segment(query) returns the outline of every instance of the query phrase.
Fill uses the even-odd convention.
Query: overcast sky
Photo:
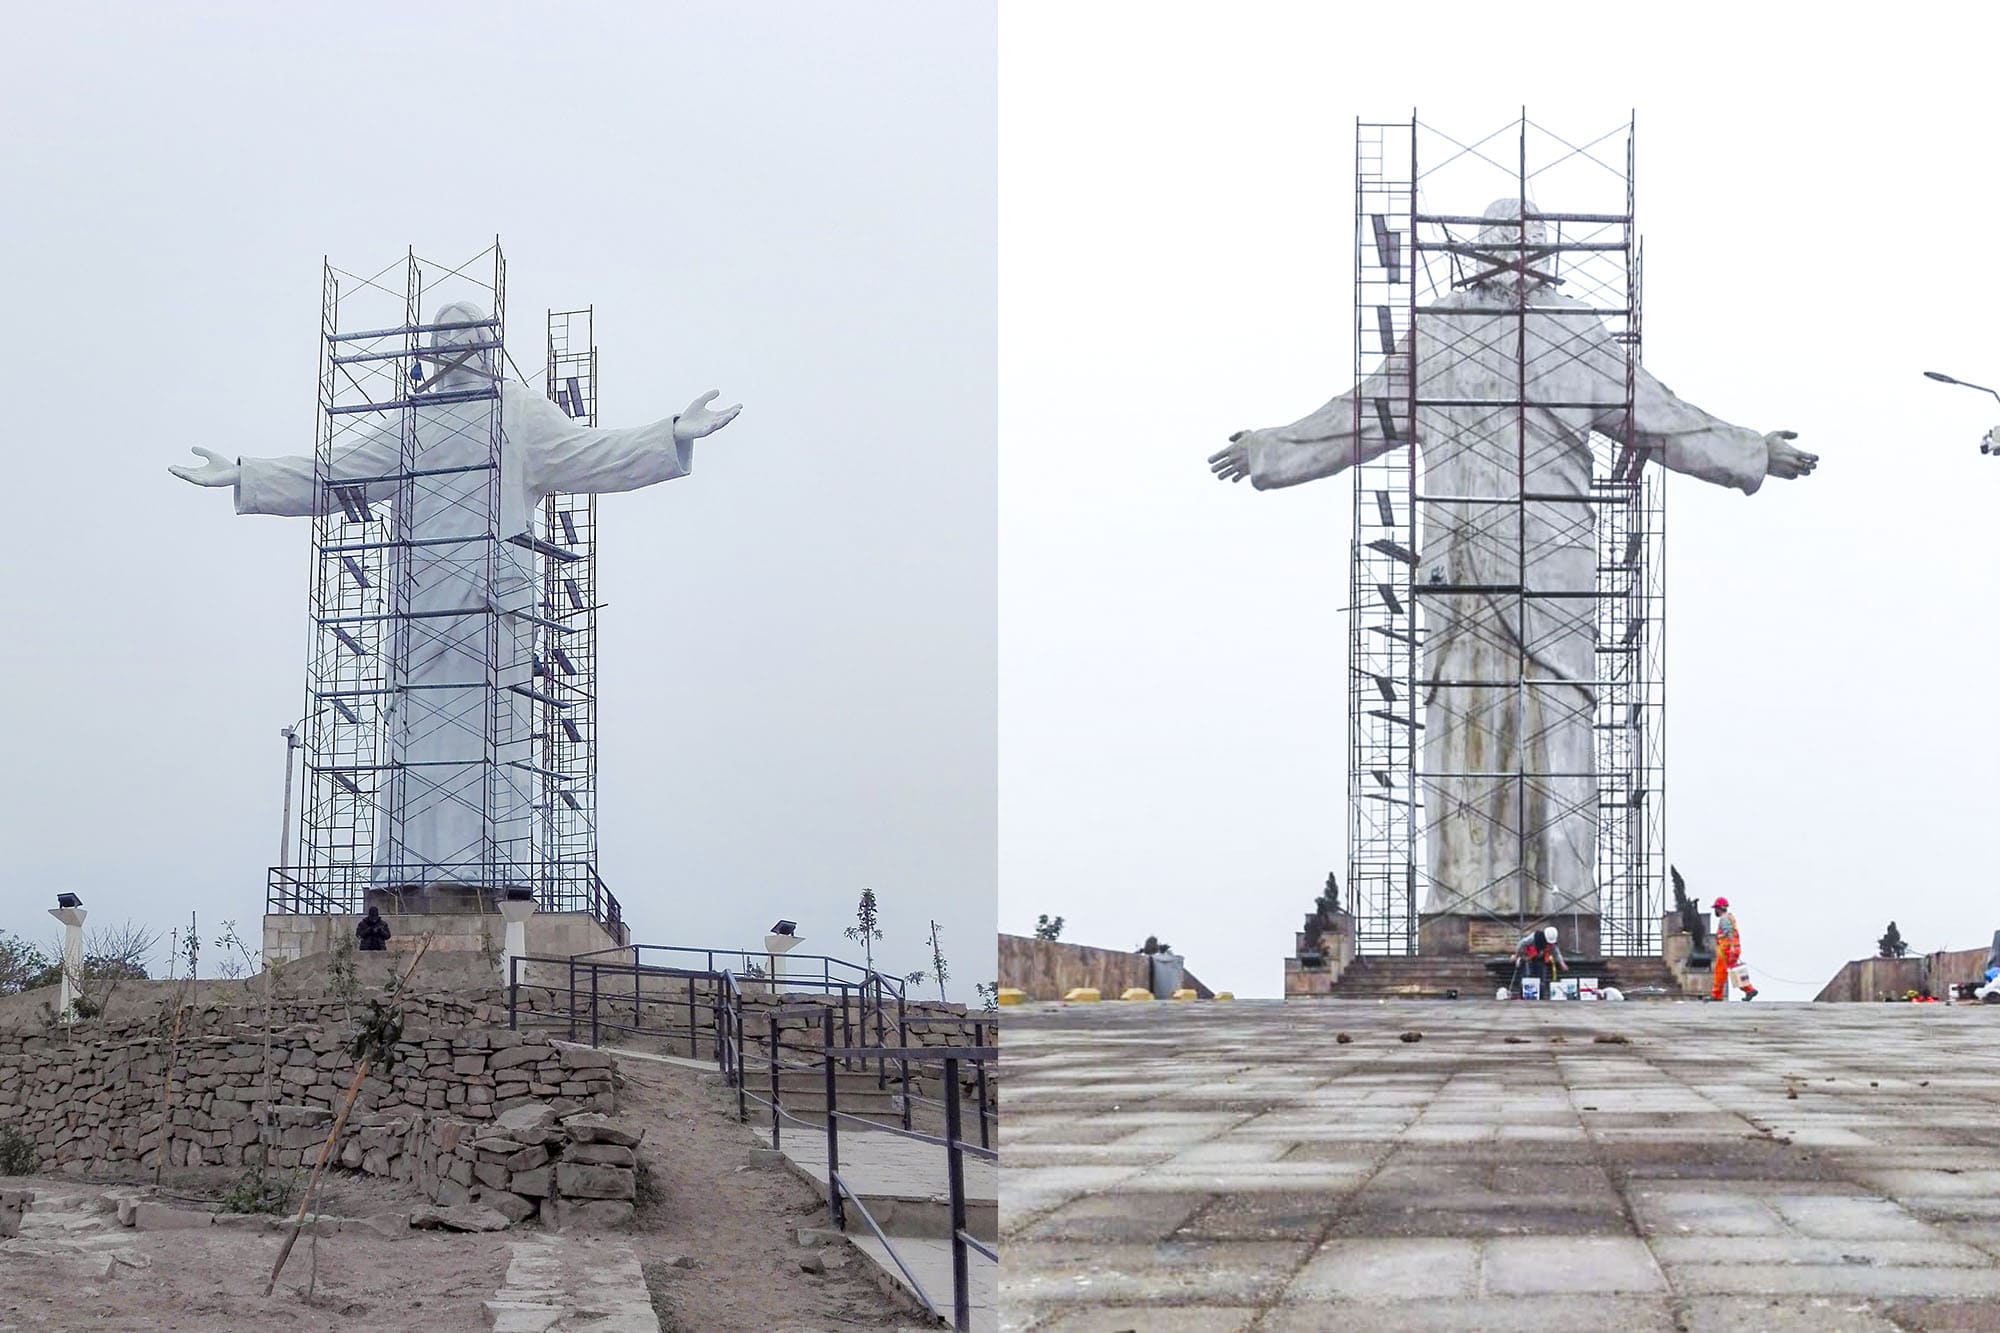
[[[1236,429],[1289,423],[1351,384],[1353,122],[1407,118],[1481,135],[1519,114],[1579,136],[1637,116],[1639,221],[1645,238],[1645,365],[1690,401],[1746,427],[1795,430],[1823,459],[1818,475],[1746,496],[1675,476],[1667,490],[1668,850],[1698,897],[1731,896],[1766,993],[1806,998],[1895,919],[1915,949],[1983,947],[2000,921],[1992,822],[2000,722],[1983,698],[1999,638],[1992,621],[2000,463],[1977,452],[2000,403],[1920,378],[1926,367],[2000,383],[2000,339],[1985,256],[2000,212],[1990,55],[1960,32],[1967,10],[1899,5],[1892,19],[1782,22],[1757,6],[1602,6],[1585,13],[1432,4],[1377,22],[1352,5],[1010,6],[1002,21],[1001,927],[1025,933],[1042,911],[1067,916],[1067,940],[1131,949],[1152,932],[1180,947],[1203,981],[1250,996],[1278,993],[1282,960],[1328,869],[1344,867],[1347,480],[1264,493],[1212,481],[1202,461]]]
[[[200,491],[166,474],[197,443],[233,456],[311,451],[322,258],[367,273],[403,254],[469,259],[499,234],[509,259],[510,344],[524,369],[539,367],[546,308],[596,304],[605,425],[657,420],[713,386],[745,412],[698,451],[692,477],[601,504],[602,872],[643,942],[753,947],[776,916],[797,918],[809,952],[857,953],[840,934],[864,885],[881,895],[888,963],[908,971],[927,962],[927,921],[940,921],[956,999],[993,974],[995,827],[995,27],[984,5],[822,4],[41,5],[14,9],[0,61],[0,256],[8,311],[0,331],[1,427],[13,465],[7,537],[4,776],[0,776],[0,927],[45,939],[55,893],[77,890],[97,920],[256,924],[279,837],[284,726],[303,706],[309,523],[233,516],[227,491]]]

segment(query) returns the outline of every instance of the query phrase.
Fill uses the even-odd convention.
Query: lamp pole
[[[275,865],[280,872],[286,869],[290,835],[293,776],[293,752],[300,744],[295,725],[281,728],[281,735],[286,739],[284,797],[281,827],[280,851]]]
[[[1989,394],[2000,402],[2000,392],[1988,387],[1965,381],[1944,373],[1935,371],[1923,371],[1925,377],[1937,382],[1974,389]],[[1995,427],[1981,443],[1980,450],[1982,454],[2000,454],[2000,427]]]

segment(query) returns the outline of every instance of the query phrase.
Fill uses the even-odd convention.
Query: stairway
[[[1332,987],[1331,999],[1444,999],[1454,988],[1461,999],[1491,998],[1506,978],[1489,971],[1486,957],[1450,956],[1383,957],[1362,955],[1350,963]],[[1611,958],[1592,966],[1601,986],[1616,986],[1631,999],[1681,997],[1680,985],[1665,963],[1656,957]],[[1666,995],[1634,994],[1638,989],[1662,988]]]

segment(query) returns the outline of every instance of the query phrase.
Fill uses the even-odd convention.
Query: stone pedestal
[[[1328,995],[1356,954],[1355,922],[1351,913],[1331,912],[1309,919],[1310,931],[1295,932],[1295,955],[1284,960],[1284,994],[1286,998]]]
[[[432,913],[391,912],[387,900],[380,904],[392,933],[388,948],[393,952],[413,948],[426,931],[433,933],[432,951],[503,954],[505,922],[497,911],[449,910]],[[264,921],[264,956],[279,962],[329,952],[339,936],[352,937],[359,915],[268,914]],[[612,948],[617,944],[608,931],[587,913],[536,913],[526,923],[525,951],[533,956],[566,958],[576,954]],[[479,891],[463,890],[470,897]]]
[[[1519,939],[1530,930],[1555,925],[1558,931],[1558,946],[1567,957],[1591,958],[1601,956],[1600,917],[1595,914],[1568,913],[1557,916],[1511,918],[1453,913],[1432,913],[1419,917],[1419,956],[1511,956]]]

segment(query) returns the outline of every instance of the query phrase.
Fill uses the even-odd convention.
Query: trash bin
[[[1155,996],[1169,996],[1183,987],[1184,957],[1176,954],[1161,952],[1150,955],[1150,989]]]

